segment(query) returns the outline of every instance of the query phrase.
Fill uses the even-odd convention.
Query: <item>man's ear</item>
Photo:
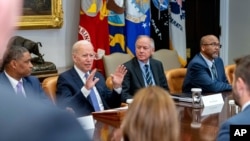
[[[76,55],[74,54],[72,54],[72,59],[75,63],[76,61]]]
[[[245,83],[241,77],[240,77],[236,79],[235,82],[236,88],[240,95],[241,94],[246,90],[246,84]]]
[[[17,61],[15,60],[11,60],[10,62],[11,68],[16,69],[17,69]]]
[[[152,48],[152,53],[156,52],[155,51],[155,48]]]
[[[200,49],[202,50],[200,51],[202,51],[206,50],[205,49],[204,45],[203,47],[202,45]]]

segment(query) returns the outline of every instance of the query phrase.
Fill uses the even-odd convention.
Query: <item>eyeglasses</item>
[[[201,44],[204,45],[209,45],[214,47],[218,47],[221,48],[223,46],[221,44],[213,42],[214,43],[206,44]]]

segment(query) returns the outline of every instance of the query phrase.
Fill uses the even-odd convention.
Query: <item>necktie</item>
[[[144,66],[146,79],[147,85],[152,85],[152,78],[149,70],[149,66],[147,64]]]
[[[100,109],[97,98],[96,99],[96,95],[94,90],[93,87],[90,91],[90,93],[88,97],[87,98],[90,102],[91,104],[92,102],[92,106],[93,106],[95,111],[100,111]],[[89,75],[86,73],[85,76],[86,80],[87,79]]]
[[[20,80],[16,86],[16,91],[17,95],[21,95],[24,96],[23,92],[22,91],[22,86],[23,88],[22,83]]]
[[[211,68],[212,76],[214,80],[217,78],[217,73],[216,68],[214,63],[213,63]]]

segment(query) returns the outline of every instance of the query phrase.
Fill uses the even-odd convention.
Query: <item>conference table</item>
[[[229,100],[233,99],[231,92],[223,92],[222,95],[225,103],[220,106],[215,107],[212,111],[211,109],[207,111],[206,107],[204,108],[193,108],[191,103],[185,102],[175,101],[179,115],[180,127],[180,141],[215,141],[219,130],[220,124],[230,117],[237,113],[236,112],[232,113],[232,109],[229,105]],[[93,113],[93,118],[96,119],[95,130],[94,128],[93,139],[95,141],[109,141],[115,132],[119,127],[123,118],[126,113],[126,108],[121,108],[102,112]]]

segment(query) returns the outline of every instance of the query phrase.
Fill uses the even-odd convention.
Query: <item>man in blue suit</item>
[[[52,104],[48,97],[47,96],[44,92],[42,88],[39,80],[35,77],[30,75],[32,70],[33,64],[32,66],[31,59],[31,55],[27,49],[23,47],[19,46],[11,46],[8,51],[4,60],[3,65],[3,72],[0,73],[0,84],[1,82],[0,89],[4,87],[9,90],[6,93],[19,95],[20,96],[28,98],[34,98],[38,99],[43,102]],[[23,85],[20,88],[21,93],[18,93],[17,83],[18,84],[22,83],[21,84]]]
[[[118,108],[121,104],[121,100],[120,96],[121,90],[121,86],[124,76],[126,73],[126,68],[122,65],[118,66],[114,74],[111,74],[113,85],[114,90],[112,91],[107,88],[104,77],[95,69],[91,71],[93,62],[96,57],[93,46],[88,40],[82,40],[77,42],[73,45],[72,52],[72,57],[74,64],[72,68],[65,72],[59,75],[57,83],[57,93],[56,91],[57,97],[58,105],[63,108],[68,107],[72,108],[77,116],[84,116],[89,115],[93,112],[111,108]]]
[[[225,74],[224,65],[222,60],[219,56],[219,51],[221,46],[217,37],[213,35],[206,35],[201,38],[200,45],[200,53],[197,54],[189,63],[187,69],[187,73],[183,83],[183,87],[182,90],[187,93],[191,92],[191,88],[202,88],[203,93],[213,93],[225,91],[229,91],[233,88],[232,87],[228,82]]]
[[[0,84],[0,138],[1,141],[57,141],[90,141],[90,139],[78,122],[75,117],[71,115],[64,110],[60,110],[54,106],[48,106],[35,99],[23,98],[23,96],[17,96],[13,88],[6,84],[1,81]],[[14,31],[17,20],[21,13],[22,9],[22,0],[9,1],[4,0],[0,0],[0,21],[5,21],[0,23],[0,67],[1,69],[3,57],[7,49],[7,44],[10,38]],[[13,64],[18,65],[17,62]],[[26,69],[24,68],[18,68],[21,69]],[[29,97],[29,94],[26,95]]]
[[[230,125],[250,125],[250,119],[249,121],[250,113],[250,66],[250,55],[246,55],[248,56],[245,56],[236,60],[236,64],[235,75],[233,83],[233,97],[235,101],[235,103],[239,105],[241,108],[241,112],[234,116],[230,118],[221,125],[217,139],[217,141],[229,141],[230,139]]]

